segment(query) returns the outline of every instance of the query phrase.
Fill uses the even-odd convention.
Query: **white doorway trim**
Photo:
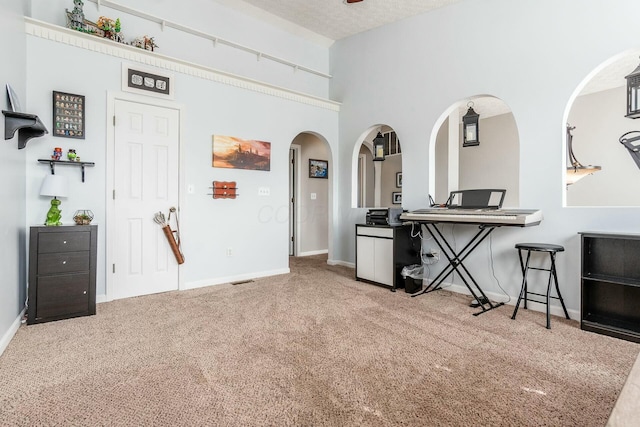
[[[300,253],[300,239],[301,231],[299,217],[300,219],[300,207],[301,195],[300,191],[301,183],[301,170],[303,169],[301,165],[301,145],[291,143],[290,148],[294,153],[294,160],[295,166],[294,171],[294,180],[295,184],[294,191],[294,217],[289,219],[289,221],[294,221],[293,227],[294,233],[294,251],[293,256],[298,256]]]
[[[185,193],[183,189],[185,181],[184,152],[184,142],[185,105],[173,102],[130,93],[107,91],[106,143],[106,198],[105,202],[106,208],[106,227],[105,231],[106,247],[105,289],[106,301],[110,301],[114,299],[113,276],[113,271],[112,267],[114,263],[112,230],[115,226],[115,218],[113,194],[114,189],[115,141],[115,129],[113,123],[113,118],[115,114],[115,106],[116,100],[120,100],[170,109],[177,110],[179,114],[178,150],[179,154],[178,169],[178,182],[179,202],[178,211],[181,219],[185,214]],[[185,290],[182,268],[178,268],[178,290]],[[181,234],[185,235],[188,227],[181,223]]]

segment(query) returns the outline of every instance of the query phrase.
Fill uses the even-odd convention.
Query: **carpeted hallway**
[[[21,327],[0,360],[0,425],[16,426],[161,425],[254,426],[258,425],[333,426],[604,426],[640,348],[638,344],[581,331],[577,322],[553,317],[551,330],[545,329],[545,314],[521,310],[516,321],[511,320],[512,305],[474,317],[467,297],[443,290],[416,298],[353,280],[353,269],[328,266],[325,257],[291,258],[291,274],[261,279],[240,285],[227,285],[120,300],[99,305],[96,316]]]

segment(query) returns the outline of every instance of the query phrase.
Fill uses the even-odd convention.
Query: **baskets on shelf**
[[[77,226],[78,225],[89,225],[91,222],[94,216],[91,210],[77,210],[74,215],[73,219]]]

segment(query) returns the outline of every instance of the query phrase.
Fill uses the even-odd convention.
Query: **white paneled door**
[[[113,250],[113,299],[163,292],[178,289],[178,265],[160,225],[154,222],[154,213],[163,212],[167,217],[170,207],[178,207],[179,197],[179,110],[120,100],[115,100],[114,137],[114,220],[115,230],[109,235],[114,236]]]

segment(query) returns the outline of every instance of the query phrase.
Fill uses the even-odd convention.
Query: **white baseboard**
[[[8,346],[10,342],[19,328],[22,322],[26,309],[25,307],[21,312],[0,340],[0,355],[2,355],[4,351]]]
[[[180,290],[196,289],[208,286],[217,285],[259,278],[291,273],[289,268],[285,268],[283,269],[273,270],[269,271],[231,276],[210,279],[191,282],[186,282]]]
[[[355,263],[348,262],[339,260],[327,260],[327,264],[330,265],[338,265],[347,267],[356,269],[355,268]]]
[[[305,252],[301,252],[296,256],[300,257],[311,256],[315,255],[328,254],[328,249],[326,249],[322,250],[310,251]]]
[[[518,296],[512,296],[509,302],[505,301],[509,298],[503,293],[485,292],[485,294],[491,301],[500,302],[505,302],[505,305],[515,306]],[[466,286],[456,284],[444,283],[443,288],[460,294],[471,295]],[[546,313],[546,305],[529,300],[527,303],[528,308],[526,309]],[[556,316],[565,317],[561,306],[552,304],[550,307],[550,313]],[[574,320],[580,320],[580,312],[576,310],[567,309],[570,318]],[[523,302],[521,302],[520,309],[523,309]]]
[[[104,303],[109,301],[106,295],[104,294],[100,295],[96,295],[96,302],[97,304]]]

